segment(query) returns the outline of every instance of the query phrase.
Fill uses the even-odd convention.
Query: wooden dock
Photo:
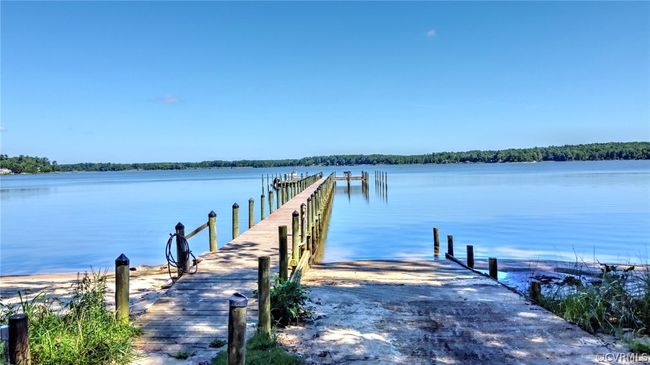
[[[605,363],[596,355],[624,352],[622,348],[615,348],[505,288],[493,280],[465,269],[451,261],[443,259],[432,261],[360,261],[314,265],[303,278],[303,283],[310,288],[315,320],[302,327],[285,330],[286,344],[294,351],[302,354],[310,364],[583,364]]]
[[[208,360],[219,349],[209,349],[210,342],[216,339],[226,340],[228,320],[228,297],[237,291],[249,298],[248,311],[248,332],[252,334],[256,328],[257,318],[257,301],[251,298],[257,284],[258,256],[271,256],[271,273],[277,273],[279,261],[278,246],[278,226],[285,225],[291,228],[293,211],[297,211],[327,178],[323,177],[314,183],[288,201],[270,215],[215,252],[202,254],[197,274],[182,276],[145,314],[138,318],[136,324],[144,332],[137,342],[137,346],[143,357],[136,364],[152,364],[167,363],[169,356],[180,351],[198,355],[193,358],[193,363]]]

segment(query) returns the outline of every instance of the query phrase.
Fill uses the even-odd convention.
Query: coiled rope
[[[166,245],[166,256],[169,276],[173,280],[172,272],[172,268],[178,269],[178,278],[185,273],[184,268],[180,268],[178,262],[174,256],[172,252],[172,243],[175,239],[180,240],[183,247],[183,252],[186,253],[185,262],[187,262],[192,256],[192,264],[189,269],[187,273],[190,274],[195,274],[198,270],[198,263],[195,257],[192,252],[189,248],[189,244],[187,240],[184,236],[175,233],[170,235]]]

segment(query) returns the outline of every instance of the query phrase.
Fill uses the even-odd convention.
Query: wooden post
[[[454,255],[454,248],[453,239],[453,235],[447,235],[447,240],[448,246],[447,253],[451,256],[453,257]]]
[[[254,223],[254,199],[250,197],[248,207],[249,205],[248,223],[248,227],[249,229],[253,227]]]
[[[29,336],[28,332],[29,328],[28,322],[28,318],[26,314],[14,314],[9,317],[8,325],[9,339],[8,343],[9,363],[15,365],[31,365],[31,358],[29,342]]]
[[[262,333],[271,334],[270,293],[270,284],[269,280],[270,276],[270,256],[258,257],[258,307],[258,332]]]
[[[130,275],[129,265],[130,261],[127,256],[122,253],[115,261],[115,295],[116,319],[121,322],[125,323],[129,323],[129,273]]]
[[[279,261],[280,279],[284,281],[288,280],[288,258],[287,235],[287,225],[277,227],[279,228]]]
[[[260,210],[260,221],[264,219],[265,217],[265,195],[263,194],[261,195]]]
[[[239,205],[235,202],[232,207],[232,238],[235,239],[239,234]]]
[[[177,278],[180,278],[184,273],[189,271],[189,264],[188,260],[189,254],[189,247],[186,246],[186,241],[184,237],[185,236],[184,229],[184,225],[180,222],[175,226],[176,236],[176,250],[177,274]]]
[[[530,283],[530,295],[531,299],[535,302],[540,302],[541,296],[541,285],[540,281],[536,280],[532,280]]]
[[[434,248],[434,256],[437,257],[439,256],[440,247],[439,236],[439,232],[437,227],[435,227],[433,228]]]
[[[307,199],[306,212],[307,228],[308,230],[311,226],[311,197],[308,197]]]
[[[474,268],[474,256],[473,245],[467,245],[467,266],[471,268]]]
[[[497,258],[489,258],[489,276],[496,280],[498,280],[498,271]]]
[[[269,207],[269,215],[273,213],[273,210],[274,194],[273,190],[269,190],[269,203],[268,201]]]
[[[306,204],[302,203],[300,207],[300,239],[302,243],[305,239],[305,222]]]
[[[277,196],[276,209],[278,209],[281,207],[282,203],[282,187],[280,186],[277,191]]]
[[[299,251],[300,231],[299,218],[299,214],[297,210],[292,213],[292,253],[291,257],[292,257],[290,265],[294,269],[298,264],[299,259],[300,261]]]
[[[248,300],[246,297],[239,293],[234,293],[229,299],[228,341],[228,347],[227,360],[228,365],[245,365],[245,355],[246,351],[245,347],[246,343],[246,316]]]
[[[217,216],[215,212],[211,211],[208,216],[209,239],[209,246],[210,252],[216,252],[217,250],[217,229],[216,222]]]

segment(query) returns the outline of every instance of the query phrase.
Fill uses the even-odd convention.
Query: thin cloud
[[[437,33],[435,29],[431,29],[426,32],[426,37],[431,38],[432,38],[436,37]]]
[[[170,95],[165,96],[157,97],[151,99],[151,101],[158,103],[169,105],[177,104],[181,101],[179,97]]]

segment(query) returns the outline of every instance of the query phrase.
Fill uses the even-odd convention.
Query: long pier
[[[279,226],[292,226],[293,215],[312,203],[312,197],[319,194],[319,187],[328,183],[328,177],[320,177],[312,184],[288,200],[270,215],[235,238],[217,251],[201,255],[198,273],[192,275],[184,274],[173,285],[145,314],[138,318],[136,324],[143,332],[136,344],[143,357],[136,364],[157,364],[165,361],[169,356],[181,351],[194,356],[193,361],[208,361],[217,349],[210,349],[210,343],[217,338],[224,341],[228,338],[228,298],[237,291],[249,298],[247,316],[248,331],[251,335],[256,327],[258,312],[256,299],[252,298],[258,283],[258,257],[269,256],[271,260],[271,272],[277,272],[279,265]],[[289,233],[290,241],[292,237],[290,227]],[[290,244],[288,253],[292,255]]]

